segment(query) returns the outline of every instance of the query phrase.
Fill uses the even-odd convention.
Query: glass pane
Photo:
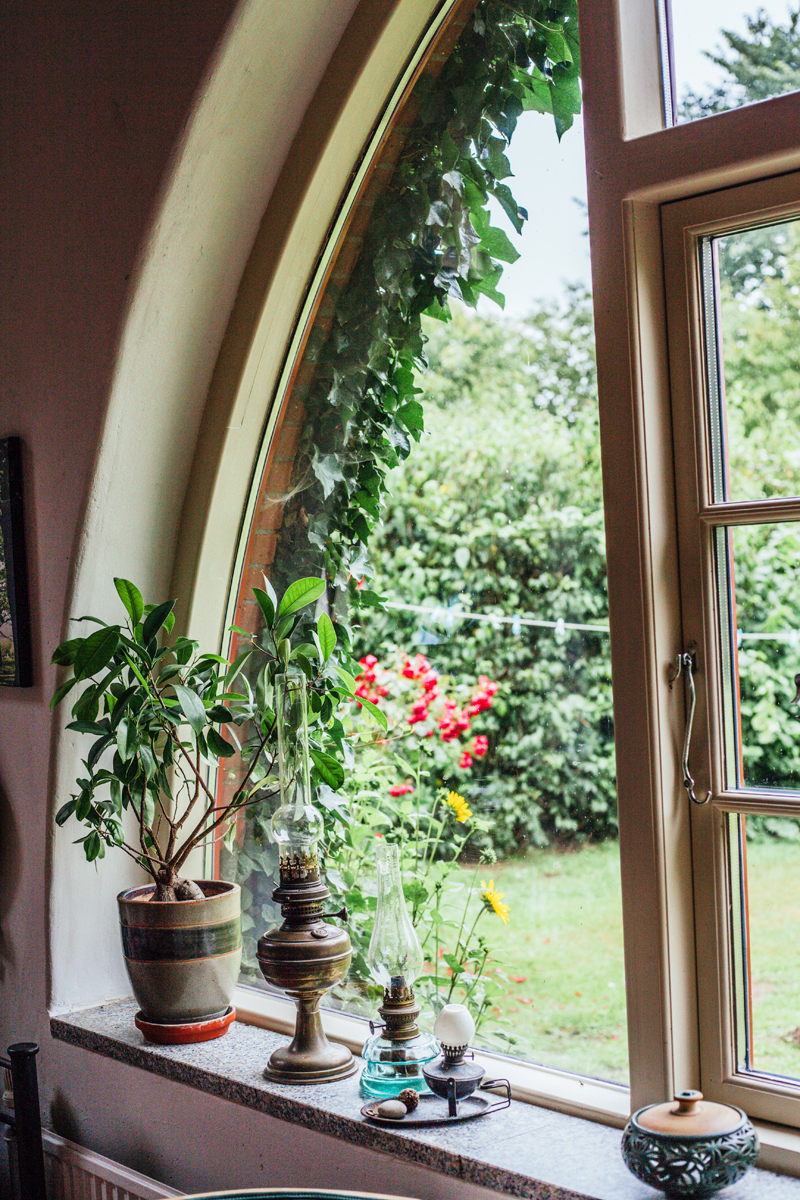
[[[536,109],[522,114],[510,150],[514,192],[532,213],[522,238],[507,221],[507,189],[497,189],[492,238],[508,265],[496,294],[497,279],[474,293],[466,277],[460,294],[473,309],[452,300],[447,320],[423,320],[429,369],[413,376],[426,427],[421,440],[393,439],[403,453],[384,454],[390,493],[374,509],[367,546],[349,552],[357,526],[337,527],[343,500],[362,455],[355,433],[347,456],[336,457],[352,405],[363,418],[362,374],[340,372],[336,348],[365,343],[348,332],[354,305],[352,280],[335,288],[323,305],[279,435],[252,530],[250,564],[266,571],[278,592],[300,574],[318,574],[327,537],[348,551],[330,589],[331,615],[353,621],[358,698],[376,703],[389,722],[385,733],[368,719],[369,711],[347,700],[337,712],[349,758],[344,779],[320,791],[326,818],[325,868],[334,910],[346,903],[354,952],[349,979],[325,1002],[374,1020],[383,995],[369,969],[368,948],[376,914],[375,839],[399,843],[406,898],[427,961],[415,986],[426,1031],[446,1000],[468,1003],[478,1024],[477,1045],[624,1084],[628,1073],[605,557],[596,385],[585,205],[570,201],[586,182],[580,127],[558,142],[552,123]],[[243,972],[248,985],[263,986],[254,951],[258,936],[281,917],[272,902],[274,856],[265,817],[256,810],[243,818],[237,839],[220,851],[220,870],[243,884],[245,919]],[[388,259],[385,219],[368,224],[360,255],[374,255],[362,280]],[[431,254],[444,247],[432,209],[419,243]],[[242,628],[259,615],[242,604]],[[371,490],[376,482],[366,470],[358,486]],[[508,170],[494,138],[498,172]]]
[[[800,1079],[800,941],[797,936],[797,915],[800,910],[800,823],[797,819],[766,816],[728,816],[728,828],[733,900],[736,992],[736,1055],[738,1069]]]
[[[664,16],[664,40],[671,25],[671,77],[666,79],[665,104],[669,114],[674,103],[674,120],[683,123],[800,89],[800,31],[797,13],[782,0],[768,0],[757,5],[731,4],[725,0],[705,0],[700,5],[689,0],[668,0]]]
[[[713,240],[719,283],[719,350],[725,410],[721,418],[721,437],[726,453],[721,498],[736,501],[800,494],[800,443],[797,437],[800,419],[800,339],[796,336],[800,317],[800,222],[794,221],[731,234]]]
[[[800,524],[787,522],[766,525],[730,527],[728,534],[734,569],[736,634],[741,727],[742,775],[744,786],[784,789],[800,789],[800,731],[797,708],[790,706],[795,694],[794,676],[800,671],[800,591],[797,586],[797,564],[800,559]]]

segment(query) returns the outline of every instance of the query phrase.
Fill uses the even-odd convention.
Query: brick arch
[[[419,111],[414,90],[422,77],[435,78],[442,69],[479,0],[460,0],[436,33],[398,102],[351,206],[321,282],[312,309],[296,351],[267,450],[264,466],[256,490],[249,528],[242,532],[245,548],[238,580],[234,580],[236,603],[231,608],[234,623],[249,634],[257,634],[262,627],[260,610],[252,594],[253,587],[263,587],[263,576],[270,577],[283,527],[300,440],[305,428],[305,402],[314,381],[316,367],[310,347],[322,344],[330,331],[335,313],[334,293],[344,290],[360,253],[375,202],[391,178],[405,141],[406,134]],[[217,778],[217,801],[221,806],[230,798],[243,775],[244,767],[238,756],[227,761]],[[237,654],[242,635],[232,634],[231,657]],[[219,855],[215,848],[214,865],[217,870]]]

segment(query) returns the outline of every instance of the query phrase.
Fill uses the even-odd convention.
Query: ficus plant
[[[294,581],[279,600],[268,581],[253,593],[263,616],[263,629],[256,636],[234,626],[241,650],[232,663],[216,653],[202,652],[196,640],[173,635],[175,600],[145,605],[138,587],[119,577],[114,581],[127,618],[113,625],[93,616],[78,618],[98,626],[91,634],[62,642],[51,661],[68,669],[68,676],[53,695],[51,710],[70,694],[78,693],[67,728],[91,739],[76,793],[55,814],[59,826],[74,818],[87,830],[80,839],[88,862],[104,857],[106,846],[118,846],[154,879],[156,901],[203,899],[199,885],[181,876],[190,853],[211,837],[233,836],[239,813],[270,800],[277,792],[277,731],[272,699],[276,675],[301,670],[309,680],[313,775],[336,787],[344,780],[339,760],[343,732],[333,716],[342,699],[353,694],[356,684],[344,665],[350,659],[327,612],[321,612],[315,622],[307,610],[322,594],[326,585],[317,577]],[[213,790],[209,768],[238,756],[235,786],[221,802]],[[259,667],[248,679],[242,668],[255,655]]]

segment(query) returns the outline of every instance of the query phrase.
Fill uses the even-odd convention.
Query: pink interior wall
[[[31,690],[0,689],[0,1053],[13,1040],[40,1042],[40,1082],[45,1120],[62,1134],[177,1187],[196,1190],[219,1186],[301,1183],[402,1192],[423,1198],[443,1195],[440,1177],[268,1119],[53,1041],[49,1035],[47,974],[51,721],[48,707],[54,676],[48,657],[63,634],[72,561],[101,429],[128,292],[175,147],[236,0],[7,0],[3,13],[0,118],[5,172],[0,183],[0,436],[16,434],[24,441],[25,494],[35,683]],[[448,1180],[445,1194],[478,1200],[490,1193]]]

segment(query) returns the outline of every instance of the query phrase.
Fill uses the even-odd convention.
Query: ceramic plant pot
[[[649,1106],[639,1110],[632,1116],[623,1134],[622,1155],[627,1166],[638,1179],[665,1193],[667,1197],[704,1200],[741,1178],[756,1159],[759,1148],[758,1137],[746,1114],[737,1107],[704,1101],[701,1092],[685,1091],[675,1096],[676,1106],[671,1103]]]
[[[141,1021],[149,1026],[170,1026],[174,1042],[176,1028],[185,1025],[205,1025],[228,1015],[241,964],[241,890],[239,885],[221,881],[197,881],[206,898],[194,901],[150,902],[153,885],[128,889],[118,896],[123,951],[134,994],[139,1004]]]

